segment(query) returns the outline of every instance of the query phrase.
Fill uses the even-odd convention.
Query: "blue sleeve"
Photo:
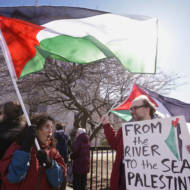
[[[8,168],[8,181],[12,183],[18,183],[25,178],[28,169],[30,164],[29,165],[30,157],[30,153],[25,152],[20,150],[18,150],[14,152],[13,156]]]
[[[53,159],[53,164],[52,168],[46,169],[46,175],[50,184],[54,187],[60,187],[63,181],[63,174],[62,167],[58,165],[56,161],[54,160]]]

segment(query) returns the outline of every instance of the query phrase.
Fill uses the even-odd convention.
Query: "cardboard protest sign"
[[[144,121],[123,123],[122,127],[123,133],[124,153],[124,157],[126,182],[127,190],[149,190],[153,189],[176,190],[186,190],[190,189],[190,154],[187,149],[187,146],[190,145],[190,136],[186,124],[185,120],[183,116],[179,116],[163,119],[157,119]]]

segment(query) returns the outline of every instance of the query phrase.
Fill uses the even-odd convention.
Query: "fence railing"
[[[93,190],[108,190],[109,188],[110,177],[113,163],[115,158],[115,152],[109,147],[92,147],[90,148],[91,156],[91,167],[90,172],[88,176],[88,189]]]

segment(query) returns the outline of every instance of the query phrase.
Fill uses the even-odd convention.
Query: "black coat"
[[[8,148],[16,138],[19,133],[20,133],[23,128],[19,125],[15,123],[11,122],[1,122],[0,125],[0,159],[1,159]]]

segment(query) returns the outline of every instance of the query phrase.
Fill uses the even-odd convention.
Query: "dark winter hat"
[[[10,102],[6,102],[3,107],[4,115],[5,113],[6,118],[10,120],[12,119],[13,120],[17,119],[19,116],[23,115],[23,112],[21,107],[18,102],[14,101],[8,101]]]

